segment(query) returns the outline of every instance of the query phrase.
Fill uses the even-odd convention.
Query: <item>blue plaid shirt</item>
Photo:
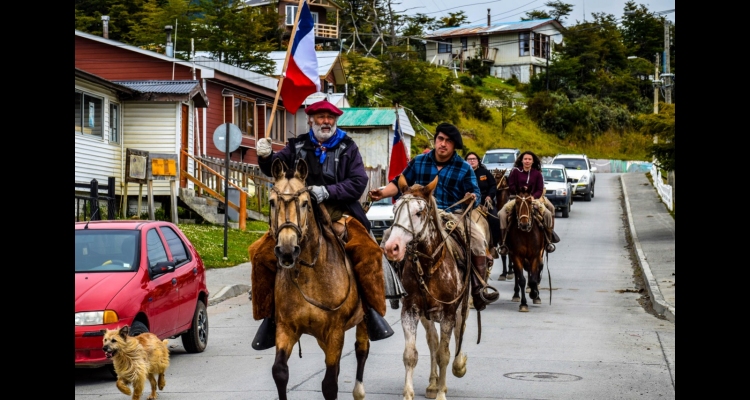
[[[479,205],[481,196],[474,171],[469,164],[454,152],[452,157],[439,172],[433,150],[428,153],[419,155],[412,159],[402,173],[410,187],[415,183],[426,186],[438,175],[438,183],[433,195],[435,196],[438,208],[449,212],[465,208],[465,203],[448,209],[453,204],[464,198],[466,193],[476,193],[475,207]],[[398,188],[398,175],[392,181]],[[401,196],[400,192],[396,197]]]

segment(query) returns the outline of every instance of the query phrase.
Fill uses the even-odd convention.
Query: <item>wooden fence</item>
[[[111,219],[115,219],[116,214],[115,187],[115,178],[109,176],[106,185],[100,185],[96,179],[92,179],[89,183],[75,183],[75,218],[76,222],[81,221]],[[106,204],[106,216],[102,216],[105,211],[101,211],[102,203]]]

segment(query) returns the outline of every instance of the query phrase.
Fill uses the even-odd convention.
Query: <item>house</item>
[[[471,58],[479,58],[490,66],[490,75],[509,80],[514,74],[520,82],[528,83],[532,76],[545,70],[549,60],[553,44],[561,44],[564,27],[555,19],[546,19],[512,22],[490,23],[488,15],[488,23],[481,25],[471,25],[441,28],[426,35],[426,61],[436,64],[463,69],[464,62]]]
[[[357,143],[369,178],[369,186],[363,195],[362,201],[365,201],[364,197],[369,190],[377,188],[386,184],[387,170],[389,164],[397,118],[405,147],[409,157],[412,138],[416,135],[404,108],[398,108],[398,115],[395,108],[364,107],[362,108],[342,108],[343,113],[337,121],[337,126],[346,132]]]
[[[343,8],[331,0],[306,0],[310,9],[314,23],[314,33],[316,46],[321,48],[326,47],[338,47],[339,39],[338,33],[339,31],[339,11]],[[279,14],[283,17],[281,25],[283,31],[282,42],[283,46],[286,47],[292,32],[294,25],[297,9],[299,5],[299,0],[245,0],[244,2],[246,7],[271,7],[275,5]]]
[[[340,51],[316,51],[316,55],[318,63],[318,71],[321,81],[321,91],[324,93],[335,93],[337,88],[346,88],[347,80]],[[275,66],[273,76],[280,77],[286,58],[286,51],[273,51],[269,53],[269,58],[275,62]]]

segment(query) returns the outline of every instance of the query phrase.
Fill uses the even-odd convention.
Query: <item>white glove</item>
[[[327,190],[325,186],[319,186],[315,185],[317,186],[309,186],[308,189],[313,195],[319,204],[326,200],[329,196],[329,192]]]
[[[257,141],[256,146],[256,153],[258,157],[262,157],[264,158],[272,154],[272,143],[270,139],[266,138],[262,138]]]

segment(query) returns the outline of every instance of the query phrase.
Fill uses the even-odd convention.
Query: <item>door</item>
[[[180,169],[180,188],[187,188],[187,177],[181,171],[187,171],[188,161],[188,155],[186,154],[189,150],[188,144],[189,140],[188,131],[188,126],[190,114],[188,105],[182,104],[181,107],[181,136]]]
[[[480,39],[480,44],[482,53],[482,57],[481,58],[485,60],[489,59],[489,36],[481,36]]]
[[[174,273],[166,273],[155,277],[147,283],[147,289],[150,293],[149,300],[149,327],[151,332],[161,337],[171,334],[178,327],[179,299],[178,282]],[[163,261],[168,261],[168,255],[163,240],[155,228],[147,230],[145,247],[141,242],[142,249],[146,249],[147,261],[141,268],[147,268]],[[144,274],[148,277],[148,273]]]

